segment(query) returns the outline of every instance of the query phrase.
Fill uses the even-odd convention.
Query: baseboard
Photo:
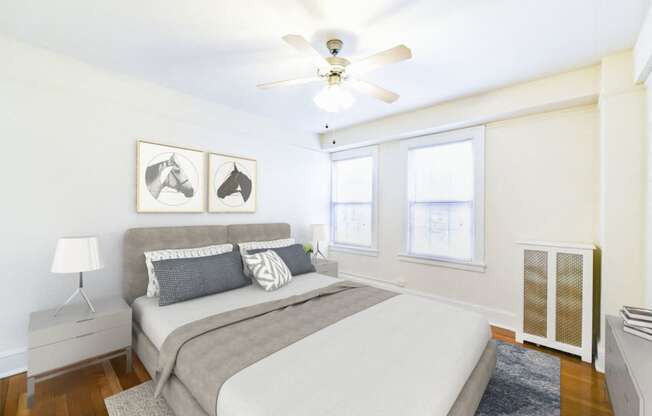
[[[26,371],[27,367],[27,348],[18,348],[1,352],[0,353],[0,378],[8,377]]]
[[[604,373],[605,371],[605,351],[604,347],[602,347],[598,346],[596,353],[594,365],[595,368],[597,372]]]
[[[424,297],[479,313],[487,318],[491,325],[515,332],[515,327],[514,323],[516,318],[514,314],[501,310],[487,307],[440,296],[426,292],[407,288],[401,283],[389,282],[369,276],[348,272],[339,272],[340,277],[372,285],[387,289],[417,296]]]

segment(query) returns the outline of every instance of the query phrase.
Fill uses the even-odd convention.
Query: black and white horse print
[[[182,193],[187,198],[191,198],[194,194],[194,190],[189,178],[178,163],[176,154],[173,152],[169,159],[150,165],[146,168],[145,176],[146,186],[153,197],[158,200],[162,190],[168,188],[176,192]]]
[[[252,181],[245,173],[239,170],[235,162],[233,164],[233,169],[229,175],[219,187],[217,190],[217,194],[218,198],[223,199],[231,195],[238,193],[242,196],[243,204],[246,203],[251,195],[252,189]]]

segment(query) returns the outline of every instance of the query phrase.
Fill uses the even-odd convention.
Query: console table
[[[606,339],[606,360],[605,369],[608,392],[616,416],[652,416],[652,342],[624,332],[622,318],[613,316],[607,316]]]

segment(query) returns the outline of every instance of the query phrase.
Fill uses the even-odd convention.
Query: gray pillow
[[[295,244],[286,247],[274,248],[254,249],[246,251],[249,254],[254,254],[270,250],[276,252],[290,270],[290,271],[293,276],[313,272],[317,271],[312,263],[311,263],[309,255],[304,251],[302,244]]]
[[[154,270],[159,282],[160,291],[159,298],[159,305],[162,306],[212,294],[220,293],[249,285],[251,281],[243,272],[242,260],[239,252],[235,251],[217,255],[193,258],[171,259],[153,261]]]

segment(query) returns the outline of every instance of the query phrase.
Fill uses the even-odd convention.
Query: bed
[[[128,230],[125,235],[123,297],[132,305],[134,320],[133,348],[152,377],[159,376],[160,391],[175,414],[196,416],[283,415],[473,415],[496,365],[496,349],[487,321],[479,315],[422,297],[404,294],[392,294],[316,273],[297,276],[290,284],[272,292],[266,292],[254,285],[161,307],[154,298],[146,298],[147,274],[143,257],[145,251],[172,248],[197,247],[214,244],[277,240],[290,237],[291,232],[289,224],[238,224],[182,227],[141,228]],[[333,320],[306,336],[300,336],[274,352],[234,370],[211,396],[213,374],[204,374],[189,352],[179,353],[169,365],[169,375],[162,377],[160,364],[168,359],[168,345],[179,330],[217,318],[274,305],[285,311],[291,299],[307,298],[318,292],[325,312],[319,311],[308,323],[319,321],[322,315],[335,314]],[[348,315],[337,316],[337,311],[328,312],[330,298],[321,294],[326,291],[330,294],[340,290],[344,293],[367,290],[382,297],[375,303],[360,307]],[[215,342],[200,358],[230,361],[228,342]],[[313,311],[297,309],[296,313],[307,315]],[[281,341],[261,339],[257,343]]]

